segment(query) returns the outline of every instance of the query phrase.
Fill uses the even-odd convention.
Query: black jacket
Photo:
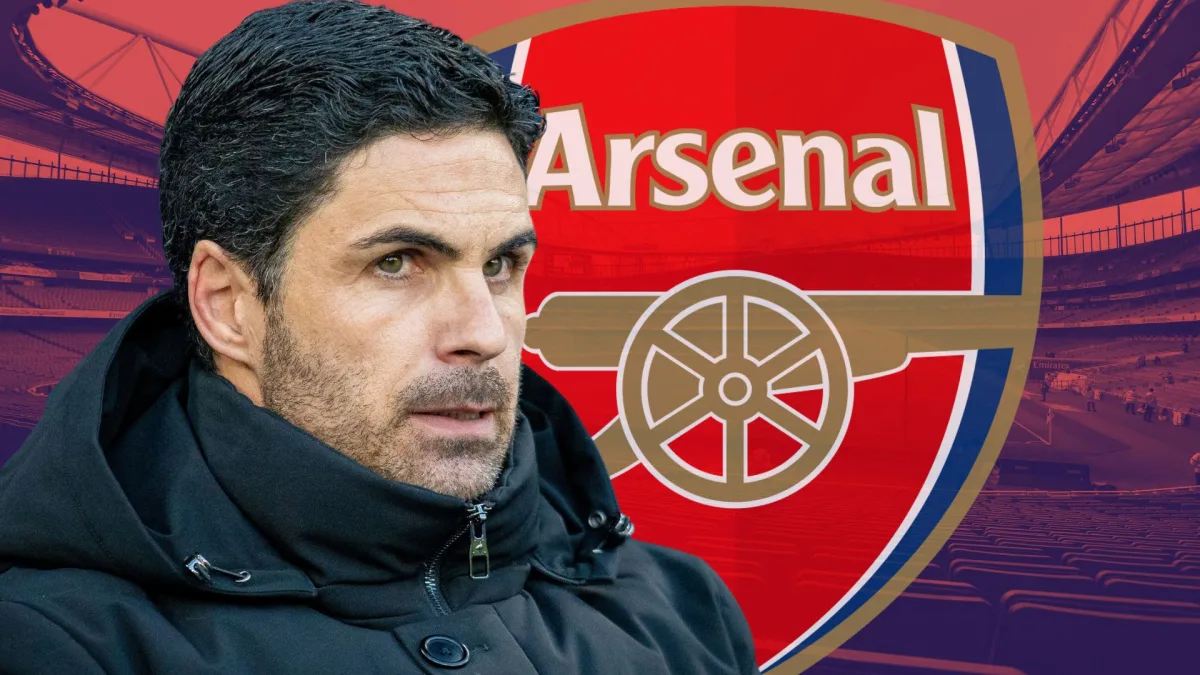
[[[228,381],[196,367],[174,305],[161,296],[146,302],[120,324],[53,390],[41,423],[0,473],[0,674],[54,674],[411,673],[692,675],[757,672],[748,625],[726,586],[706,564],[689,555],[628,538],[612,487],[594,444],[565,400],[537,374],[525,371],[518,429],[506,468],[487,501],[494,504],[484,523],[490,569],[483,580],[469,574],[469,521],[466,502],[381,478],[236,391]],[[462,659],[466,647],[467,663],[456,670],[433,665]]]

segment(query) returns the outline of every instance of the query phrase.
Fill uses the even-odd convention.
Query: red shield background
[[[650,12],[603,19],[535,36],[530,43],[521,80],[539,91],[545,109],[582,103],[602,184],[606,162],[604,136],[690,128],[706,131],[709,144],[735,128],[836,133],[849,143],[856,134],[890,134],[917,148],[913,104],[942,110],[955,211],[782,211],[773,206],[755,212],[735,211],[712,197],[697,208],[672,213],[648,205],[649,178],[673,190],[681,186],[641,161],[635,183],[636,211],[572,211],[565,190],[549,190],[534,217],[541,243],[527,281],[527,307],[533,313],[551,292],[662,292],[699,274],[726,269],[750,270],[777,276],[804,290],[932,292],[970,289],[972,268],[965,161],[945,47],[941,37],[876,20],[819,11],[756,7],[714,7]],[[746,509],[716,509],[675,494],[639,464],[614,480],[623,507],[637,525],[637,537],[703,556],[727,582],[750,620],[761,664],[784,652],[850,594],[908,518],[945,436],[965,363],[961,355],[915,358],[900,372],[856,383],[849,427],[831,462],[810,485],[779,502]],[[555,370],[528,351],[524,360],[565,393],[594,435],[617,415],[616,370]],[[749,428],[751,472],[766,469],[793,454],[795,442],[760,419]],[[678,453],[699,468],[720,466],[720,423],[708,421],[678,440]],[[820,392],[793,395],[786,401],[804,413],[820,406]],[[941,247],[962,251],[962,255],[909,255],[900,251]],[[746,181],[748,191],[779,180],[774,170]],[[819,195],[816,158],[812,159],[812,193]]]

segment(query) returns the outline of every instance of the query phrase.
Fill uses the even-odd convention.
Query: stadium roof
[[[1046,218],[1068,215],[1143,199],[1200,185],[1200,34],[1200,0],[1158,0],[1140,22],[1132,23],[1123,49],[1091,89],[1080,92],[1075,110],[1053,143],[1040,148],[1044,211]],[[1107,38],[1112,16],[1096,37]],[[1059,93],[1060,100],[1073,78],[1068,77]],[[1076,69],[1076,74],[1086,63],[1087,53]],[[1046,115],[1055,114],[1056,100]],[[1133,4],[1121,1],[1119,7]],[[1045,117],[1039,127],[1047,125]]]
[[[119,169],[143,175],[156,175],[161,127],[106,100],[66,77],[45,58],[28,29],[28,16],[36,4],[30,0],[0,0],[0,21],[8,21],[8,38],[0,43],[0,135]]]

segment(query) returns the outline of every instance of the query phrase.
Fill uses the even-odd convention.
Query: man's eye
[[[387,274],[399,274],[404,270],[407,260],[407,256],[402,254],[391,254],[381,259],[377,264],[379,270]]]
[[[506,257],[501,256],[492,259],[486,262],[483,267],[484,274],[488,277],[495,277],[503,274],[506,270],[506,266],[509,261]]]

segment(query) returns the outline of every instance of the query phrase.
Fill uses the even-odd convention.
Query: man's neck
[[[215,365],[215,372],[227,380],[241,393],[257,406],[262,407],[263,403],[262,391],[258,374],[247,364],[230,359],[217,353],[214,357]]]

